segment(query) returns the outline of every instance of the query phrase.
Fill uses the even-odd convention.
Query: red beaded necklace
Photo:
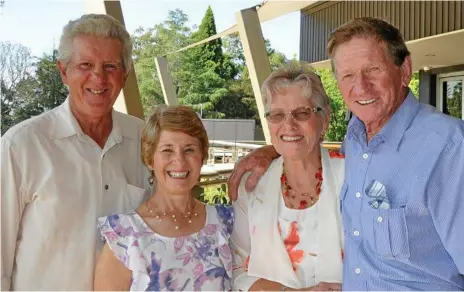
[[[287,177],[285,173],[285,168],[283,167],[281,178],[280,177],[282,187],[283,195],[284,200],[287,206],[291,208],[305,209],[313,206],[319,200],[319,196],[321,192],[321,189],[323,178],[322,176],[323,170],[321,166],[315,174],[315,178],[317,182],[315,189],[315,195],[312,196],[308,193],[306,193],[294,194],[295,191],[292,188],[288,183]]]

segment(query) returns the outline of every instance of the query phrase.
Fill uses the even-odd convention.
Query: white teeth
[[[182,172],[180,172],[168,171],[169,176],[175,178],[185,178],[188,174],[189,172],[188,171]]]
[[[96,90],[90,89],[91,92],[95,94],[100,94],[104,92],[106,90]]]
[[[366,105],[372,103],[376,101],[376,99],[371,99],[369,100],[359,100],[358,103],[360,103],[362,105]]]
[[[301,140],[304,137],[302,136],[281,136],[281,139],[284,141],[289,142]]]

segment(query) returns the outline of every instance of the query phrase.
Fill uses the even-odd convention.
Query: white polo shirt
[[[124,213],[138,207],[145,195],[144,189],[148,188],[148,171],[141,162],[140,137],[144,121],[134,117],[113,111],[113,128],[103,149],[84,133],[71,112],[68,99],[62,105],[46,113],[18,124],[9,130],[1,139],[1,258],[2,290],[92,290],[95,264],[102,247],[101,241],[96,229],[96,218],[115,213]]]

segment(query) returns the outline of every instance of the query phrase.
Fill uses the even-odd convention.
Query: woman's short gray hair
[[[321,109],[321,113],[327,118],[330,113],[330,101],[325,91],[321,80],[314,70],[308,63],[295,61],[291,61],[271,73],[264,82],[261,89],[264,101],[266,111],[269,111],[271,106],[273,95],[277,92],[281,91],[282,89],[296,84],[301,86],[301,92],[304,97],[313,101],[313,106]]]
[[[129,34],[121,23],[111,16],[103,14],[86,14],[78,19],[70,21],[67,25],[64,26],[59,45],[59,60],[67,64],[72,55],[72,44],[75,37],[79,35],[88,35],[107,38],[117,39],[121,42],[122,48],[122,54],[121,58],[126,74],[130,71],[132,64],[132,42]]]

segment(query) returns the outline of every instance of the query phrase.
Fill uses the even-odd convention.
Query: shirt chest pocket
[[[378,215],[373,217],[374,246],[378,255],[385,257],[392,257],[400,259],[405,259],[410,257],[409,242],[407,224],[406,225],[405,207],[392,209],[378,209]]]

